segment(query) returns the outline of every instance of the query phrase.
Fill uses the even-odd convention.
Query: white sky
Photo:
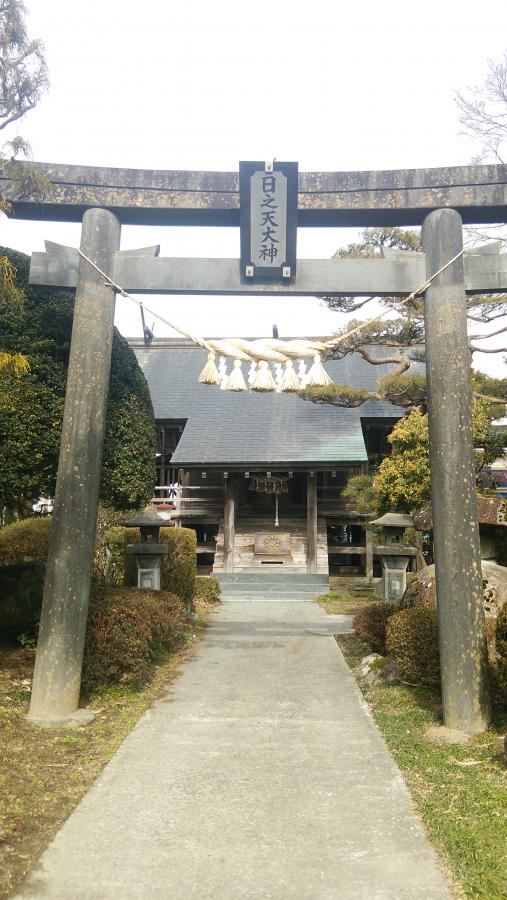
[[[482,8],[475,3],[427,0],[424,4],[361,2],[275,0],[266,5],[239,0],[187,0],[177,3],[166,0],[91,0],[78,4],[64,0],[27,0],[29,33],[45,42],[51,83],[49,95],[6,138],[18,132],[31,142],[35,159],[47,162],[135,168],[236,170],[240,159],[298,160],[301,171],[409,168],[466,164],[477,148],[460,134],[453,92],[483,81],[489,59],[499,59],[507,50],[507,2],[491,0]],[[210,335],[270,335],[273,322],[278,324],[280,336],[330,333],[343,321],[314,298],[149,298],[145,301],[189,329]],[[122,248],[160,243],[162,256],[239,256],[238,229],[153,228],[123,227]],[[78,247],[80,225],[15,221],[0,221],[0,243],[29,253],[44,249],[44,238]],[[325,258],[356,236],[352,229],[299,229],[298,257]],[[124,335],[141,335],[139,311],[127,301],[117,300],[117,324]],[[476,358],[480,368],[500,374],[501,361],[486,355]],[[158,337],[171,332],[158,323],[154,332]]]

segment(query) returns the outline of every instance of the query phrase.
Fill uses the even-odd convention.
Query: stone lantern
[[[410,515],[395,513],[387,513],[369,524],[382,526],[383,532],[383,543],[375,546],[375,554],[380,557],[382,566],[382,596],[385,602],[395,603],[400,601],[406,589],[406,573],[408,565],[410,559],[416,556],[417,552],[414,547],[403,543],[403,536],[406,529],[414,527],[414,520]]]
[[[163,556],[169,553],[169,545],[159,543],[159,531],[161,526],[167,526],[167,520],[154,512],[153,514],[139,515],[124,523],[126,527],[139,527],[141,534],[141,539],[140,543],[126,546],[127,552],[133,555],[136,561],[138,577],[137,585],[141,588],[148,588],[155,590],[161,590],[161,564]]]

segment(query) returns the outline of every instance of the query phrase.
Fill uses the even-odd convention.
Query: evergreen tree
[[[29,372],[19,379],[13,370],[4,371],[0,384],[0,445],[2,449],[0,472],[0,506],[6,508],[28,506],[40,496],[54,496],[72,325],[74,292],[28,286],[29,257],[1,247],[0,252],[17,270],[18,282],[25,294],[24,303],[0,305],[0,353],[25,356],[29,363]],[[120,509],[140,508],[152,497],[155,480],[155,428],[153,411],[147,383],[132,350],[116,328],[114,332],[101,493],[102,502]]]
[[[0,131],[22,117],[36,106],[48,85],[47,69],[43,45],[40,40],[29,40],[25,23],[26,9],[21,0],[0,0]]]
[[[0,131],[12,125],[35,107],[48,87],[48,76],[42,41],[29,39],[26,26],[26,8],[21,0],[0,0]],[[23,301],[23,294],[15,280],[15,274],[7,256],[0,256],[0,313],[11,303],[16,309]],[[20,156],[30,157],[30,146],[19,134],[5,142],[0,150],[0,175],[11,177],[12,161]],[[27,163],[16,170],[15,184],[18,192],[34,192],[43,197],[48,180]],[[0,378],[5,371],[19,376],[28,372],[29,366],[26,356],[21,353],[11,354],[2,349],[0,353]],[[0,212],[8,212],[10,208],[9,202],[0,195]]]

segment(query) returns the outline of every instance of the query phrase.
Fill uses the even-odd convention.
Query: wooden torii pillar
[[[50,179],[51,189],[43,204],[38,197],[17,199],[14,165],[10,184],[0,175],[2,195],[10,200],[17,218],[83,221],[82,250],[126,290],[153,293],[315,295],[408,295],[453,258],[462,247],[461,222],[505,222],[507,199],[507,166],[492,166],[376,172],[299,173],[298,226],[423,225],[424,254],[380,260],[299,260],[295,280],[286,286],[243,284],[237,260],[156,259],[157,248],[119,254],[119,222],[141,224],[239,225],[238,173],[158,172],[34,164]],[[486,728],[489,712],[485,675],[485,638],[475,504],[473,454],[470,421],[465,293],[495,293],[507,291],[507,256],[468,254],[439,275],[426,291],[426,319],[430,444],[445,725],[471,734]],[[76,303],[54,517],[30,714],[32,720],[63,725],[76,715],[85,631],[100,474],[114,306],[113,290],[72,249],[48,243],[46,254],[33,254],[30,283],[76,288]]]
[[[64,725],[73,721],[88,721],[92,714],[78,708],[97,518],[113,333],[115,293],[88,263],[81,259],[78,270],[70,355],[51,538],[49,548],[29,717],[33,723]],[[103,209],[90,209],[83,215],[81,249],[105,271],[112,269],[114,254],[120,246],[120,224],[112,213]]]
[[[463,257],[459,257],[431,283],[425,294],[425,336],[426,346],[431,480],[442,693],[445,726],[450,729],[472,734],[482,732],[489,724],[488,665],[475,480],[474,451],[472,434],[470,373]],[[432,211],[424,220],[422,233],[428,278],[441,269],[463,249],[462,222],[459,212],[449,209]]]

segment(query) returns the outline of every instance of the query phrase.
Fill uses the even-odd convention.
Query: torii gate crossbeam
[[[141,225],[208,225],[239,226],[239,177],[237,172],[218,172],[127,169],[39,163],[32,164],[49,179],[49,190],[43,200],[38,196],[19,195],[18,171],[22,176],[24,162],[10,163],[8,172],[0,176],[0,195],[12,203],[12,215],[24,219],[80,222],[85,210],[93,206],[110,209],[122,224]],[[451,208],[458,210],[464,224],[505,223],[507,200],[507,165],[487,165],[397,170],[300,173],[298,193],[298,227],[323,227],[389,225],[412,226],[420,225],[432,209]]]

